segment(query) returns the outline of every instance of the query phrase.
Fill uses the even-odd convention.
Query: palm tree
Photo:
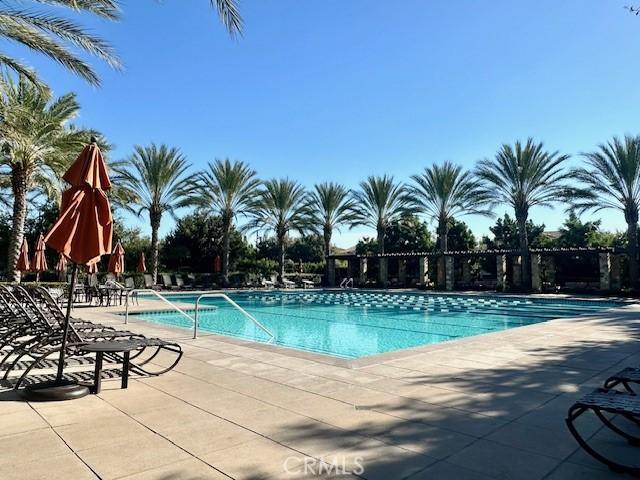
[[[239,215],[247,215],[254,200],[260,185],[260,181],[256,176],[256,172],[246,164],[240,161],[231,162],[231,160],[216,160],[208,165],[208,169],[199,175],[200,184],[198,201],[202,206],[220,216],[222,221],[223,235],[222,273],[224,285],[228,284],[230,240],[230,236],[234,220]]]
[[[434,164],[430,167],[425,168],[421,175],[415,175],[411,177],[415,184],[410,189],[411,196],[419,210],[438,223],[437,231],[439,239],[440,250],[443,254],[448,251],[448,231],[451,224],[458,216],[473,214],[488,216],[492,214],[489,207],[491,199],[483,188],[481,182],[460,167],[449,162],[445,162],[441,165]]]
[[[284,179],[272,179],[265,182],[262,190],[259,194],[257,199],[252,206],[250,214],[253,218],[247,227],[254,230],[264,230],[271,231],[275,234],[279,251],[279,282],[284,279],[285,252],[288,234],[293,230],[303,233],[310,228],[311,220],[308,204],[308,196],[303,186],[296,182],[286,178]]]
[[[385,230],[391,223],[413,212],[413,208],[405,186],[399,182],[395,182],[393,176],[383,175],[385,176],[369,176],[366,181],[361,182],[359,191],[353,192],[352,196],[355,207],[355,218],[353,225],[361,225],[371,227],[377,231],[378,254],[384,254]]]
[[[325,256],[331,255],[331,245],[332,235],[334,231],[339,231],[340,226],[345,225],[350,225],[358,218],[354,209],[355,203],[348,189],[339,184],[331,182],[325,182],[314,185],[314,190],[310,195],[309,204],[310,212],[313,216],[313,222],[314,230],[318,233],[322,232],[324,243],[324,252]]]
[[[8,0],[0,3],[0,37],[28,48],[49,57],[93,85],[99,85],[100,81],[94,70],[78,55],[72,51],[71,47],[75,47],[104,61],[113,68],[120,68],[120,62],[108,43],[84,29],[71,19],[59,16],[49,11],[35,11],[31,8],[24,8],[24,3],[29,3],[32,7],[38,5],[52,5],[65,7],[75,11],[92,14],[102,19],[116,20],[120,17],[117,0],[32,0],[28,2],[16,0]],[[39,85],[35,72],[13,56],[0,52],[0,64],[12,70]]]
[[[109,44],[100,38],[90,33],[71,19],[57,15],[48,10],[36,11],[31,8],[23,8],[26,2],[32,7],[39,6],[48,6],[65,7],[73,11],[92,14],[99,18],[114,21],[118,20],[120,15],[118,0],[5,0],[0,3],[0,37],[47,56],[93,85],[100,85],[100,80],[92,67],[70,49],[75,47],[106,62],[110,66],[117,69],[121,68],[120,61]],[[210,4],[217,9],[219,17],[232,36],[242,33],[243,22],[239,12],[237,0],[210,0]],[[0,65],[20,74],[42,88],[33,69],[9,54],[0,52]]]
[[[151,230],[152,264],[152,272],[154,284],[157,280],[158,266],[159,239],[158,234],[163,214],[167,213],[175,218],[175,211],[180,208],[188,206],[194,203],[194,192],[197,185],[191,178],[185,175],[190,166],[185,158],[177,148],[171,148],[165,145],[152,144],[148,146],[134,146],[134,152],[124,165],[115,168],[114,184],[119,186],[122,195],[127,195],[131,201],[128,209],[140,217],[144,211],[148,213]]]
[[[504,144],[493,159],[485,159],[479,162],[476,171],[477,175],[484,184],[485,195],[497,204],[501,203],[509,205],[514,209],[517,225],[522,262],[521,267],[523,288],[528,289],[531,285],[529,247],[527,233],[527,223],[529,211],[532,207],[550,207],[553,203],[562,199],[566,193],[569,174],[563,170],[563,165],[570,156],[546,151],[542,142],[536,142],[530,137],[524,145],[517,140],[513,146]]]
[[[570,190],[570,199],[573,209],[580,213],[590,210],[597,211],[605,209],[613,209],[621,211],[624,215],[627,226],[628,243],[629,273],[632,288],[638,289],[638,222],[640,207],[640,136],[625,136],[624,141],[616,137],[606,144],[601,144],[596,151],[582,154],[588,166],[572,169],[571,176],[583,184],[581,186]]]
[[[24,228],[27,211],[27,196],[38,187],[42,191],[54,191],[59,183],[59,177],[94,133],[83,129],[72,128],[69,123],[77,114],[80,108],[75,95],[70,93],[54,99],[49,92],[38,88],[21,76],[17,82],[8,78],[0,98],[0,164],[5,170],[1,184],[8,184],[13,197],[12,208],[12,231],[9,244],[7,268],[14,282],[20,278],[15,268],[24,234]]]

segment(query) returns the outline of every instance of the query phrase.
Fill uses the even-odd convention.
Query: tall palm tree
[[[34,12],[33,7],[51,5],[65,7],[71,10],[92,14],[102,19],[115,20],[119,18],[118,2],[114,0],[31,0],[27,1],[7,0],[0,3],[0,37],[23,46],[49,57],[93,85],[100,85],[100,80],[92,67],[80,56],[72,51],[71,47],[75,47],[104,61],[113,68],[120,68],[120,62],[108,43],[84,29],[77,23],[69,18],[60,16],[49,9]],[[12,56],[0,51],[0,64],[39,84],[35,71]],[[30,8],[25,8],[25,3],[29,4]]]
[[[624,141],[616,137],[606,144],[599,145],[596,151],[582,154],[586,161],[586,166],[573,169],[570,174],[583,185],[570,190],[570,199],[573,209],[580,213],[590,210],[597,211],[605,209],[614,209],[623,212],[627,225],[629,269],[630,281],[633,289],[637,289],[639,285],[638,278],[638,223],[640,207],[640,136],[625,136]]]
[[[110,66],[117,69],[121,67],[120,61],[109,44],[99,37],[90,33],[70,18],[57,15],[51,9],[43,8],[39,11],[34,11],[33,7],[64,7],[76,12],[88,13],[102,19],[117,21],[120,16],[118,0],[2,0],[0,4],[0,38],[16,43],[50,58],[93,85],[99,85],[101,81],[91,66],[71,49],[75,47],[106,62]],[[216,9],[221,20],[232,36],[242,33],[243,22],[239,10],[237,0],[210,0],[210,4]],[[12,56],[0,51],[0,65],[16,72],[42,87],[33,69]]]
[[[2,184],[8,183],[13,197],[12,208],[12,230],[8,255],[7,267],[13,280],[18,281],[19,274],[15,269],[24,233],[28,194],[36,189],[47,191],[54,191],[59,181],[59,177],[94,133],[88,130],[73,128],[70,123],[80,110],[75,94],[67,94],[54,99],[49,92],[38,88],[22,76],[16,81],[8,78],[0,98],[0,166],[4,167],[5,173]]]
[[[303,186],[293,180],[286,179],[272,179],[265,182],[262,190],[259,194],[257,199],[252,206],[250,214],[253,218],[247,227],[251,229],[271,231],[275,234],[279,251],[279,280],[282,281],[284,277],[285,251],[288,235],[293,230],[302,233],[310,228],[311,220],[308,204],[308,196]]]
[[[342,225],[350,225],[358,218],[354,209],[355,203],[348,189],[341,185],[333,182],[325,182],[314,185],[314,191],[310,194],[310,198],[309,202],[310,212],[313,216],[313,226],[317,233],[322,233],[324,242],[324,252],[325,256],[331,255],[331,245],[332,235],[334,231],[338,231]]]
[[[406,186],[399,182],[395,182],[393,176],[383,175],[385,176],[369,176],[366,181],[360,182],[360,190],[352,192],[356,215],[353,225],[361,225],[371,227],[377,231],[378,254],[385,254],[385,229],[393,222],[413,212],[414,209],[408,196]]]
[[[530,137],[524,145],[517,140],[513,146],[504,144],[493,159],[485,159],[479,162],[475,173],[484,183],[485,194],[497,204],[500,203],[510,205],[514,210],[518,229],[519,243],[522,260],[521,268],[522,276],[522,286],[526,289],[531,287],[530,258],[527,231],[527,222],[530,208],[537,206],[549,207],[566,195],[568,174],[563,167],[569,156],[545,150],[542,142],[536,142]]]
[[[221,217],[223,229],[223,240],[222,273],[224,283],[228,285],[230,236],[234,220],[238,215],[247,215],[255,198],[261,183],[256,176],[256,172],[246,164],[240,161],[232,162],[228,159],[218,160],[209,163],[207,169],[199,175],[200,184],[198,202],[206,209]]]
[[[435,164],[425,168],[421,175],[412,175],[414,184],[410,189],[411,196],[419,210],[437,223],[440,250],[443,254],[448,251],[448,233],[450,225],[458,216],[474,214],[487,216],[491,214],[490,205],[491,199],[483,188],[480,180],[467,172],[463,171],[462,167],[455,165],[450,162],[445,162],[441,165]]]
[[[177,148],[171,148],[165,145],[152,144],[148,146],[134,146],[134,152],[124,165],[115,169],[114,184],[118,185],[122,195],[127,195],[130,199],[129,210],[140,216],[144,211],[148,213],[151,230],[152,266],[153,283],[157,282],[158,266],[159,238],[158,234],[161,224],[162,216],[166,213],[175,218],[175,213],[177,209],[191,205],[194,201],[194,192],[197,185],[186,173],[190,166],[185,158]]]

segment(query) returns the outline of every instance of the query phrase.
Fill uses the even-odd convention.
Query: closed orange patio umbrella
[[[101,256],[111,252],[113,221],[109,202],[105,192],[112,187],[103,158],[94,138],[91,143],[84,148],[78,157],[62,177],[71,186],[63,193],[59,218],[45,237],[46,244],[66,257],[73,263],[71,278],[70,292],[74,291],[77,276],[78,266],[98,262]],[[45,382],[29,386],[31,398],[51,400],[64,400],[83,396],[88,393],[88,389],[73,382],[63,381],[63,372],[73,295],[70,293],[67,305],[56,378],[55,382]]]
[[[88,274],[94,274],[98,273],[98,263],[97,261],[85,265],[85,269]]]
[[[144,252],[141,252],[137,266],[137,272],[140,273],[145,273],[147,269],[146,270],[146,265],[145,256]]]
[[[108,271],[115,274],[120,274],[124,272],[124,262],[125,252],[120,242],[118,242],[115,247],[110,257],[108,265]]]
[[[23,239],[21,246],[17,263],[16,269],[21,272],[25,272],[30,270],[29,254],[29,250],[28,245],[26,238]]]
[[[62,282],[64,280],[64,276],[66,272],[67,268],[67,263],[66,259],[63,254],[59,254],[59,259],[56,265],[55,269],[59,274],[59,278]]]
[[[36,244],[36,248],[34,254],[31,264],[31,270],[36,273],[36,282],[38,282],[40,277],[40,273],[48,270],[48,267],[45,254],[45,250],[46,248],[44,240],[44,237],[41,233]]]

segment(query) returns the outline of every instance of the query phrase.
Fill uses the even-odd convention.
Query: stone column
[[[609,252],[599,253],[599,289],[602,291],[611,291],[611,256]]]
[[[444,289],[446,284],[445,258],[444,256],[439,256],[436,263],[437,269],[437,276],[436,283],[438,289]]]
[[[420,286],[427,286],[429,283],[429,264],[428,257],[418,257],[419,283]]]
[[[556,277],[556,273],[555,256],[544,256],[543,260],[545,268],[545,279],[550,285],[555,286]]]
[[[401,286],[406,286],[407,276],[407,260],[403,258],[398,258],[398,279]]]
[[[453,256],[445,256],[445,272],[446,290],[451,291],[454,289],[455,281],[454,258]]]
[[[335,287],[336,283],[335,273],[336,261],[334,258],[327,258],[327,285],[330,287]]]
[[[610,254],[610,289],[613,291],[619,291],[621,288],[621,258],[619,254]]]
[[[465,287],[469,287],[471,283],[471,258],[465,257],[461,257],[462,266],[462,281]]]
[[[353,259],[349,258],[348,260],[347,258],[347,278],[353,278],[354,276],[354,270]]]
[[[386,288],[388,284],[388,257],[378,257],[379,263],[379,267],[378,271],[379,275],[379,284],[384,288]]]
[[[496,286],[498,291],[505,291],[507,287],[507,268],[506,255],[497,255],[496,258],[497,282]]]
[[[522,284],[522,256],[513,256],[513,286],[516,288],[520,288]]]
[[[365,257],[361,257],[360,260],[359,282],[360,285],[365,285],[367,281],[368,263],[368,259]]]
[[[541,255],[535,253],[531,255],[531,281],[533,291],[539,292],[542,291],[542,274],[541,276],[542,259]]]

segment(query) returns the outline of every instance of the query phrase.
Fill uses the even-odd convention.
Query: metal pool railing
[[[199,305],[202,298],[222,298],[245,316],[262,330],[269,335],[271,343],[276,337],[262,324],[252,315],[225,294],[221,293],[216,293],[202,294],[197,298],[195,306],[195,314],[193,317],[175,304],[167,299],[157,291],[152,289],[134,289],[127,292],[125,307],[125,324],[128,324],[129,306],[129,298],[132,293],[150,293],[154,295],[159,299],[170,306],[176,311],[191,321],[193,326],[193,338],[196,339],[198,332],[198,325]]]

